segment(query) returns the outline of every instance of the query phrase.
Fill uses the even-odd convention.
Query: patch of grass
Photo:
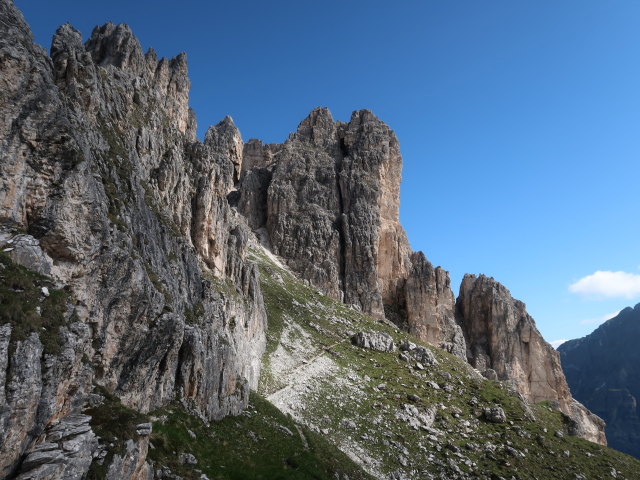
[[[146,204],[156,217],[171,233],[174,237],[180,237],[180,232],[177,226],[163,211],[161,207],[156,200],[152,188],[144,181],[139,182],[145,191],[144,199]]]
[[[173,298],[167,290],[165,286],[161,281],[159,276],[157,275],[148,262],[144,262],[144,267],[147,274],[155,289],[162,293],[165,298],[165,307],[169,307],[173,302]]]
[[[97,68],[99,75],[103,82],[108,82],[109,80],[109,76],[105,68],[100,66],[97,67]]]
[[[130,160],[125,140],[115,127],[107,124],[104,120],[98,118],[98,127],[108,146],[108,150],[104,152],[93,152],[105,160],[105,164],[101,168],[100,174],[105,192],[109,201],[108,210],[108,218],[120,231],[126,231],[127,226],[119,217],[127,200],[132,197],[133,188],[132,183],[134,167]]]
[[[212,289],[224,297],[236,301],[242,302],[246,304],[247,300],[238,289],[234,283],[228,277],[221,278],[215,276],[207,266],[202,263],[201,266],[204,278],[209,281]]]
[[[66,317],[67,303],[69,296],[64,290],[55,289],[51,279],[31,271],[13,262],[6,253],[0,251],[0,323],[9,323],[12,327],[11,342],[26,340],[31,333],[37,333],[46,353],[55,355],[60,353],[62,345],[62,339],[59,332],[59,328],[69,323]],[[42,291],[42,287],[46,287],[49,291],[49,295],[45,296]]]
[[[322,307],[337,307],[336,312],[344,316],[357,317],[361,314],[335,302],[302,283],[290,273],[274,264],[270,259],[260,252],[252,250],[251,257],[258,265],[260,273],[260,283],[269,322],[269,328],[267,334],[267,355],[275,351],[282,333],[286,317],[295,317],[299,323],[310,325],[315,321],[323,323],[326,312],[319,313],[307,305],[318,305]],[[337,333],[336,338],[341,337]]]
[[[338,473],[342,479],[346,475],[353,480],[372,479],[344,454],[320,436],[297,424],[257,394],[252,394],[248,409],[237,417],[228,417],[218,422],[207,425],[196,417],[188,414],[177,404],[153,413],[154,416],[165,420],[154,423],[151,441],[155,448],[149,451],[156,467],[167,466],[174,473],[186,479],[197,479],[200,475],[195,469],[199,470],[213,480],[223,480],[335,479]],[[199,462],[194,466],[181,465],[179,458],[180,453],[191,453]],[[195,439],[189,434],[189,430],[195,434]]]
[[[158,110],[158,105],[154,100],[150,100],[146,105],[133,104],[132,109],[130,113],[130,119],[131,125],[137,128],[150,125],[153,117],[153,113]]]
[[[90,480],[100,480],[106,478],[107,468],[115,454],[123,454],[125,450],[125,442],[130,439],[137,439],[136,428],[138,424],[149,422],[149,417],[125,406],[120,402],[119,398],[109,392],[101,386],[96,386],[95,391],[104,397],[102,404],[94,408],[87,409],[84,413],[91,416],[90,422],[92,429],[100,438],[100,442],[107,447],[107,455],[101,463],[93,461],[87,477]]]
[[[110,159],[114,160],[128,160],[128,152],[125,146],[125,143],[120,134],[117,132],[115,127],[107,124],[100,116],[98,119],[98,127],[109,148],[108,154]],[[130,165],[130,164],[123,164],[122,169],[127,169]],[[123,171],[122,173],[127,173]]]
[[[201,301],[193,306],[193,308],[185,308],[184,313],[185,318],[185,322],[190,325],[199,325],[202,318],[205,312]]]

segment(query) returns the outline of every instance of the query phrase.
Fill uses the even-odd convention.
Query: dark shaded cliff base
[[[208,423],[190,413],[179,403],[172,404],[160,410],[144,415],[122,406],[116,398],[108,395],[103,404],[86,412],[92,416],[91,426],[100,436],[107,453],[103,459],[92,464],[88,478],[97,480],[105,478],[113,456],[111,444],[121,444],[115,450],[125,449],[125,438],[141,438],[150,442],[148,458],[158,469],[186,479],[200,479],[203,474],[212,480],[217,479],[239,480],[312,478],[320,480],[334,480],[336,476],[358,480],[373,479],[343,453],[325,439],[289,418],[260,396],[254,393],[246,410],[240,416],[228,417],[218,422]],[[136,425],[152,422],[152,431],[138,435]]]

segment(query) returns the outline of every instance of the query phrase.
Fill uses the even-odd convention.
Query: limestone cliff
[[[468,276],[463,281],[457,303],[451,290],[448,272],[439,267],[435,269],[422,252],[412,252],[398,217],[402,160],[397,139],[388,127],[367,110],[354,112],[348,123],[335,122],[326,108],[316,108],[281,145],[264,145],[255,139],[245,144],[240,190],[236,193],[238,209],[247,217],[249,224],[263,239],[296,273],[326,294],[379,318],[385,317],[419,338],[468,360],[472,365],[492,378],[508,381],[531,402],[554,401],[575,422],[574,434],[605,444],[604,423],[572,398],[555,351],[540,335],[522,303],[513,299],[506,288],[491,279]]]
[[[108,24],[95,29],[86,44],[70,25],[60,27],[53,38],[50,56],[34,43],[30,31],[10,0],[0,0],[0,248],[2,252],[3,304],[21,298],[23,309],[8,308],[0,332],[0,478],[82,478],[99,446],[82,410],[100,401],[93,389],[95,384],[118,396],[124,405],[145,413],[177,399],[207,420],[239,412],[247,404],[249,389],[257,384],[266,318],[255,267],[245,257],[250,232],[225,199],[239,177],[240,136],[229,118],[210,130],[203,144],[195,138],[195,119],[188,106],[189,85],[185,55],[159,60],[151,49],[145,54],[127,26]],[[144,447],[141,443],[134,465],[114,465],[114,472],[131,467],[137,479],[144,477]]]
[[[517,391],[533,402],[555,402],[563,412],[574,420],[574,433],[597,443],[606,444],[603,421],[572,398],[560,364],[559,354],[543,338],[537,329],[533,318],[528,314],[524,303],[514,299],[506,288],[492,278],[484,276],[465,275],[461,285],[456,307],[467,339],[468,361],[487,377],[510,382]]]
[[[253,229],[266,233],[268,243],[276,254],[284,258],[293,270],[329,296],[355,306],[377,318],[387,317],[424,340],[464,357],[464,339],[454,316],[454,299],[447,272],[430,264],[422,254],[411,252],[405,232],[399,222],[399,196],[402,162],[398,141],[393,131],[368,110],[354,111],[349,122],[335,122],[327,108],[315,108],[282,145],[263,145],[256,140],[245,144],[238,205]]]

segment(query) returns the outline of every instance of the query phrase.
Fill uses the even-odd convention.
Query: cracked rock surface
[[[465,358],[465,340],[455,318],[455,299],[451,290],[448,272],[431,264],[421,252],[412,252],[405,233],[399,221],[399,207],[402,161],[398,141],[393,131],[369,110],[354,111],[349,122],[335,121],[327,108],[315,108],[282,145],[264,145],[255,139],[245,144],[243,173],[240,183],[238,208],[247,218],[252,229],[264,232],[266,242],[296,273],[328,295],[378,318],[386,317],[423,340]]]
[[[29,299],[22,316],[0,326],[0,478],[82,478],[98,446],[88,420],[81,415],[96,384],[117,396],[125,406],[146,413],[179,397],[206,420],[240,412],[248,402],[249,389],[257,386],[266,320],[256,269],[245,257],[251,234],[243,218],[232,211],[226,197],[238,179],[241,138],[230,117],[210,129],[203,143],[195,138],[195,117],[188,107],[189,84],[185,54],[160,60],[152,49],[144,53],[128,26],[108,24],[95,28],[86,43],[74,28],[65,24],[55,32],[49,55],[36,44],[20,13],[10,0],[0,0],[0,246],[4,270],[34,281],[33,289],[17,289],[14,294],[25,296],[45,281],[17,269],[21,265],[50,279],[41,288],[43,298],[50,292],[52,300]],[[112,478],[143,478],[146,446],[132,438],[126,449],[137,454],[122,454],[109,471]],[[28,306],[56,302],[57,310]]]

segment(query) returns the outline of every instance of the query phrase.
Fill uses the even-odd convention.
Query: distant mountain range
[[[606,421],[606,435],[610,447],[640,458],[640,409],[637,402],[640,397],[640,303],[633,308],[629,307],[623,310],[615,317],[607,321],[586,337],[566,342],[558,348],[561,356],[562,366],[573,396]]]

